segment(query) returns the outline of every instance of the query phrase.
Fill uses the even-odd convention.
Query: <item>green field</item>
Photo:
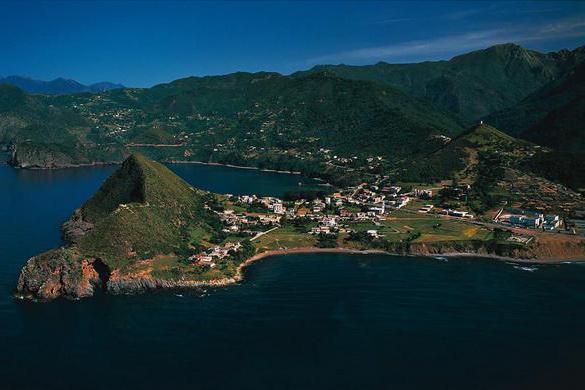
[[[299,233],[294,226],[284,226],[273,231],[257,239],[252,242],[259,252],[282,249],[286,249],[304,247],[311,247],[315,245],[317,240],[312,236],[306,233]]]

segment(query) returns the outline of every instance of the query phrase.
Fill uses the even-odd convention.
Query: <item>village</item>
[[[254,195],[223,195],[222,199],[224,207],[219,210],[214,210],[222,224],[225,235],[232,237],[245,237],[254,240],[286,224],[301,225],[306,226],[306,233],[316,238],[325,238],[334,239],[340,234],[348,235],[356,232],[354,226],[369,226],[362,233],[371,239],[383,238],[379,228],[394,213],[400,211],[404,214],[440,220],[444,218],[466,221],[492,228],[499,225],[506,228],[540,229],[547,232],[559,231],[563,225],[563,219],[558,215],[550,215],[536,214],[522,210],[507,211],[502,208],[492,220],[479,221],[473,213],[468,210],[437,206],[437,193],[428,188],[413,188],[405,189],[399,186],[380,186],[363,183],[324,196],[308,197],[292,200],[285,200],[275,197],[261,197]],[[196,266],[214,267],[220,262],[241,250],[242,246],[237,240],[213,246],[188,258]],[[465,200],[471,188],[469,185],[451,185],[440,190],[444,193],[449,193],[450,199]],[[515,235],[512,240],[525,243],[530,241],[530,236]]]

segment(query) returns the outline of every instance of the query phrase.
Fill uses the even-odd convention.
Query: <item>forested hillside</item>
[[[572,51],[565,50],[546,54],[526,49],[514,44],[503,44],[458,56],[448,61],[432,61],[410,64],[391,64],[383,62],[368,66],[328,65],[315,66],[310,72],[327,70],[341,77],[358,80],[369,80],[393,86],[415,96],[424,98],[458,115],[464,120],[474,121],[495,111],[513,106],[532,93],[563,75],[585,59],[585,48],[581,47]]]
[[[476,123],[469,124],[475,118],[489,114],[483,121],[501,130],[489,132],[488,144],[478,148],[492,156],[517,147],[516,155],[508,151],[510,165],[580,189],[585,181],[578,169],[551,169],[579,165],[583,144],[583,49],[544,54],[507,44],[469,53],[446,61],[394,65],[383,63],[370,66],[323,66],[288,76],[267,72],[250,73],[240,72],[221,76],[191,77],[144,89],[117,89],[105,92],[62,95],[30,95],[13,86],[0,84],[0,148],[12,151],[11,163],[18,167],[52,168],[85,164],[119,163],[132,152],[140,152],[160,161],[197,161],[225,163],[302,172],[343,185],[378,177],[404,181],[429,182],[455,177],[478,161],[468,159],[471,150],[477,158],[481,153],[468,136]],[[524,138],[545,148],[530,147],[531,153],[521,153],[527,144],[500,132]]]

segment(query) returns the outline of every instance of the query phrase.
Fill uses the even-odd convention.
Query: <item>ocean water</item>
[[[473,258],[452,259],[412,258],[379,255],[307,254],[269,257],[249,267],[243,283],[217,289],[153,292],[130,296],[100,296],[78,302],[58,301],[41,304],[16,300],[11,296],[20,268],[29,256],[59,244],[59,224],[92,193],[114,168],[110,167],[52,171],[19,171],[0,165],[0,389],[127,389],[131,388],[248,389],[382,389],[446,388],[453,389],[583,388],[585,353],[585,265],[565,264],[526,268],[503,262]],[[219,192],[252,193],[264,188],[265,194],[276,195],[297,186],[300,177],[215,167],[192,166],[176,169],[191,184]]]

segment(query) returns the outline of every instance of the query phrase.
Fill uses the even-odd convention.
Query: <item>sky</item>
[[[585,2],[452,1],[402,2],[385,1],[369,2],[236,1],[197,2],[177,1],[12,1],[0,0],[0,76],[19,75],[45,80],[63,77],[86,83],[104,81],[119,82],[127,86],[146,87],[184,77],[223,74],[239,71],[274,71],[287,74],[323,63],[372,64],[381,61],[400,63],[447,59],[459,54],[501,43],[513,42],[538,51],[554,51],[564,48],[572,49],[585,44]]]

